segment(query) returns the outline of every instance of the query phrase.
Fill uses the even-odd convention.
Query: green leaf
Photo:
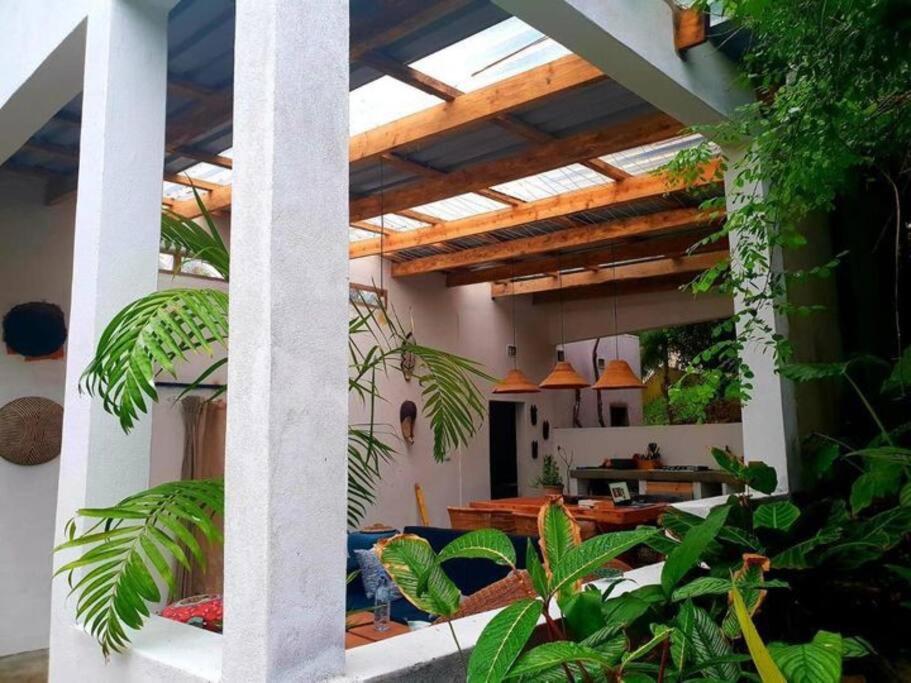
[[[531,539],[528,538],[526,548],[526,569],[528,572],[535,590],[542,598],[549,594],[549,588],[548,579],[538,554],[533,545]]]
[[[557,592],[572,585],[621,554],[643,543],[658,531],[653,529],[642,529],[638,530],[614,532],[593,537],[580,545],[570,548],[562,558],[553,571],[553,577],[551,585],[551,593]]]
[[[709,664],[709,662],[734,654],[731,647],[718,626],[707,612],[690,601],[686,601],[680,608],[675,621],[676,628],[671,637],[671,656],[676,668],[680,670],[688,666],[713,678],[725,681],[739,681],[739,667],[729,662]]]
[[[788,683],[776,664],[758,633],[751,619],[740,592],[735,585],[731,591],[731,595],[736,616],[754,663],[763,683]]]
[[[776,569],[807,569],[814,566],[813,552],[823,545],[834,542],[840,538],[840,530],[821,530],[813,537],[791,546],[772,558],[772,566]]]
[[[896,493],[899,489],[903,468],[901,464],[885,461],[869,461],[867,465],[867,471],[855,480],[851,488],[850,499],[852,509],[855,515],[872,504],[875,499]]]
[[[550,500],[544,505],[539,513],[540,546],[544,560],[544,566],[549,577],[554,574],[556,567],[560,565],[564,557],[571,549],[579,546],[581,542],[581,537],[578,525],[566,509],[562,498],[554,500]]]
[[[602,598],[599,590],[584,590],[573,594],[563,607],[564,618],[570,632],[576,641],[582,641],[605,627],[605,620],[602,610]]]
[[[514,603],[494,616],[483,630],[471,655],[469,662],[467,679],[468,683],[498,683],[504,680],[530,637],[542,613],[543,604],[539,600],[523,599]]]
[[[54,550],[61,553],[79,550],[82,554],[58,567],[54,575],[67,574],[72,587],[71,593],[77,596],[76,616],[99,643],[105,656],[123,650],[129,642],[125,627],[139,629],[150,612],[148,603],[162,599],[155,581],[163,581],[172,592],[177,587],[169,559],[173,558],[185,566],[189,564],[180,544],[195,533],[211,533],[210,517],[223,509],[223,485],[221,481],[197,480],[163,484],[124,499],[112,507],[80,510],[76,515],[98,521],[81,534],[74,534]],[[85,574],[73,585],[74,571],[85,568]],[[76,525],[72,522],[66,526],[72,530]],[[185,512],[194,509],[193,516]]]
[[[375,551],[384,567],[406,599],[422,611],[441,616],[450,616],[458,610],[461,597],[460,592],[439,566],[430,544],[424,539],[413,534],[399,534],[392,537],[382,539],[377,543]]]
[[[842,638],[842,653],[843,659],[856,658],[862,658],[877,653],[872,645],[862,637],[850,637]]]
[[[839,363],[790,363],[782,366],[779,371],[781,375],[793,381],[800,382],[836,378],[844,375],[849,363],[841,362]]]
[[[675,586],[700,560],[705,550],[714,539],[723,525],[730,511],[729,506],[725,505],[713,509],[702,523],[690,530],[683,539],[680,545],[668,556],[662,569],[661,584],[666,595],[670,596]]]
[[[497,564],[504,565],[515,568],[516,559],[514,546],[507,535],[498,529],[478,529],[462,535],[445,546],[437,556],[437,562],[441,563],[454,558],[478,558],[491,560]]]
[[[558,641],[544,644],[534,648],[522,656],[509,672],[509,679],[517,678],[521,676],[531,676],[568,663],[581,662],[590,664],[597,668],[610,668],[616,663],[616,659],[612,658],[597,650],[576,643],[565,641]]]
[[[800,516],[800,509],[788,501],[780,501],[761,505],[754,511],[753,520],[755,529],[763,527],[777,530],[786,531],[790,529]]]
[[[799,645],[770,644],[769,652],[781,671],[790,683],[840,683],[842,676],[842,637],[838,634],[819,630],[811,643]]]

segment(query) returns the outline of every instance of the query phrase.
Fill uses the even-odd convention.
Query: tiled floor
[[[0,657],[0,683],[46,683],[48,672],[48,650],[38,650],[31,652],[23,653],[4,657]]]

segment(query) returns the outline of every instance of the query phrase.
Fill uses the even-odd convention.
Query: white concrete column
[[[319,681],[343,672],[346,532],[348,116],[348,1],[238,0],[236,18],[234,114],[234,200],[232,212],[231,337],[226,468],[225,625],[223,680],[227,683]]]
[[[776,469],[778,476],[778,492],[787,492],[792,484],[797,482],[797,458],[799,443],[796,402],[792,383],[778,374],[772,350],[760,340],[745,345],[740,357],[750,368],[754,375],[749,381],[752,385],[751,398],[742,408],[744,456],[747,461],[762,461]],[[735,182],[743,155],[741,150],[726,149],[725,153],[729,161],[729,167],[725,175],[727,208],[730,213],[751,196],[761,196],[767,191],[763,183],[757,183],[751,186],[737,187]],[[770,301],[758,310],[758,318],[770,327],[771,333],[789,337],[787,317],[775,311]],[[782,255],[777,247],[770,255],[769,262],[774,272],[782,269]],[[733,231],[729,238],[732,257],[736,255],[738,242],[742,237]],[[737,295],[734,301],[735,314],[744,310],[744,297]],[[742,332],[744,323],[742,319],[737,324],[738,332]]]
[[[167,12],[173,2],[141,0],[99,0],[91,4],[87,27],[78,191],[75,226],[73,274],[67,355],[64,422],[56,527],[59,541],[65,523],[79,507],[109,505],[148,486],[151,419],[142,419],[128,436],[121,430],[118,420],[103,410],[101,401],[78,392],[79,377],[89,362],[104,327],[124,305],[156,289],[165,119],[167,57]],[[76,638],[92,642],[72,628],[74,603],[66,603],[67,583],[56,579],[52,596],[51,681],[72,681],[77,666]]]

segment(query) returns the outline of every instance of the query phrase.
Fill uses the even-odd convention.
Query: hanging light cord
[[[517,326],[516,309],[515,276],[515,271],[513,268],[513,279],[511,280],[512,290],[512,314],[513,336],[513,365],[514,369],[517,369],[517,356],[518,352],[517,341]]]
[[[620,360],[619,349],[618,312],[617,314],[618,304],[618,285],[616,277],[616,268],[617,268],[615,252],[615,244],[612,240],[610,250],[612,265],[612,279],[614,283],[613,312],[613,328],[615,343],[615,351],[616,359]]]

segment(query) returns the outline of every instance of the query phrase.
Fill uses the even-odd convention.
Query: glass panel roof
[[[369,223],[380,227],[384,227],[389,230],[400,231],[407,231],[416,229],[422,227],[426,227],[428,223],[395,214],[386,214],[381,218],[377,217],[366,220],[365,223]]]
[[[230,184],[232,180],[232,169],[225,168],[203,162],[199,162],[178,173],[182,176],[188,176],[192,179],[202,180],[218,184]],[[165,197],[176,200],[190,199],[193,195],[191,188],[185,185],[164,181],[163,186],[163,193]],[[233,148],[229,148],[219,154],[233,159]]]
[[[650,172],[662,166],[670,161],[678,151],[696,146],[702,142],[704,138],[699,134],[682,136],[604,156],[601,159],[634,175]]]
[[[499,81],[569,54],[569,50],[517,18],[513,17],[482,31],[411,64],[416,69],[464,91],[471,91]]]
[[[369,231],[354,227],[349,227],[349,238],[351,242],[354,242],[374,238],[378,236],[378,235]]]
[[[417,211],[441,218],[446,221],[455,220],[505,208],[507,205],[473,193],[468,193],[413,208]]]
[[[412,114],[442,102],[442,100],[388,76],[384,76],[352,91],[349,98],[349,134],[354,135]]]
[[[533,201],[572,191],[607,183],[612,182],[609,178],[580,164],[573,164],[539,174],[498,185],[493,188],[526,201]]]

